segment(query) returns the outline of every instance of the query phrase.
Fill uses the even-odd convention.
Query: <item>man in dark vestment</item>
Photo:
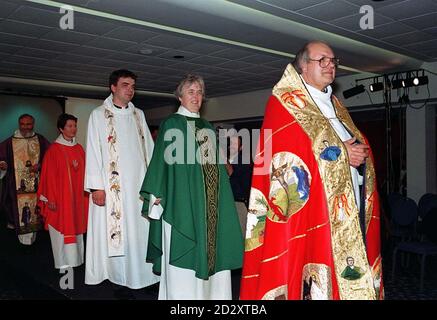
[[[43,157],[45,152],[50,144],[46,138],[39,134],[34,132],[35,119],[30,114],[23,114],[18,118],[19,129],[15,131],[13,135],[0,143],[0,176],[2,184],[2,190],[0,206],[7,216],[7,224],[8,228],[16,230],[19,240],[22,244],[31,245],[35,240],[36,236],[35,232],[41,228],[40,219],[33,219],[29,216],[30,223],[26,227],[20,214],[27,203],[31,212],[35,213],[36,201],[36,186]]]

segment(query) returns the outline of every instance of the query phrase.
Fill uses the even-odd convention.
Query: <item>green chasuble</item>
[[[144,197],[143,216],[148,214],[150,193],[161,199],[160,203],[164,210],[160,220],[150,219],[150,225],[147,255],[147,261],[152,262],[156,273],[161,273],[162,239],[162,219],[171,225],[170,264],[177,267],[194,270],[197,278],[206,280],[212,275],[220,271],[240,268],[242,264],[243,246],[243,238],[227,173],[223,164],[218,164],[215,131],[209,122],[200,118],[193,118],[174,113],[162,123],[148,170],[140,193]],[[204,162],[205,158],[212,158],[213,162]],[[206,130],[210,135],[205,134]]]

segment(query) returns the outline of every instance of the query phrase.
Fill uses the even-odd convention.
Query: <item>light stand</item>
[[[391,123],[392,123],[391,116],[392,109],[391,100],[391,84],[388,75],[384,75],[383,78],[384,87],[383,90],[383,102],[385,106],[386,134],[386,191],[388,195],[393,191],[392,184],[392,178],[393,174],[392,169],[393,168],[392,163],[392,147],[391,132],[392,128]]]

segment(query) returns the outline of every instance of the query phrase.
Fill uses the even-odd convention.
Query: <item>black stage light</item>
[[[356,85],[356,86],[347,90],[343,91],[343,95],[345,99],[347,99],[354,96],[359,94],[365,91],[364,85],[360,84],[361,85]]]
[[[384,86],[382,82],[376,82],[374,83],[369,85],[369,89],[371,92],[375,92],[380,91],[384,88]]]
[[[417,86],[424,85],[428,84],[428,76],[419,76],[421,77],[417,77],[417,85],[415,84]]]
[[[423,85],[428,84],[428,77],[426,76],[417,76],[410,78],[405,78],[407,79],[403,80],[403,87],[410,87]]]
[[[405,87],[405,80],[403,79],[394,79],[396,80],[392,80],[391,85],[392,83],[392,89],[397,89]]]
[[[418,78],[416,77],[412,78],[406,78],[403,83],[403,87],[411,87],[413,86],[415,81],[418,83]]]

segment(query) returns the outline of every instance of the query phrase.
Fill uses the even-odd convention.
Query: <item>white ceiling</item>
[[[308,39],[328,40],[341,60],[339,76],[360,72],[380,73],[419,68],[423,62],[437,62],[437,0],[387,0],[383,1],[341,0],[318,1],[314,0],[75,0],[50,1],[46,0],[0,0],[0,92],[22,92],[63,95],[76,95],[102,98],[106,93],[108,75],[115,69],[127,68],[138,74],[137,87],[142,106],[148,108],[168,103],[170,95],[183,75],[189,72],[201,74],[205,78],[209,97],[270,88],[275,84],[293,55]],[[64,14],[59,11],[66,3],[74,7],[74,29],[61,30],[59,23]],[[374,10],[374,29],[362,30],[360,24],[362,5],[370,5]]]

